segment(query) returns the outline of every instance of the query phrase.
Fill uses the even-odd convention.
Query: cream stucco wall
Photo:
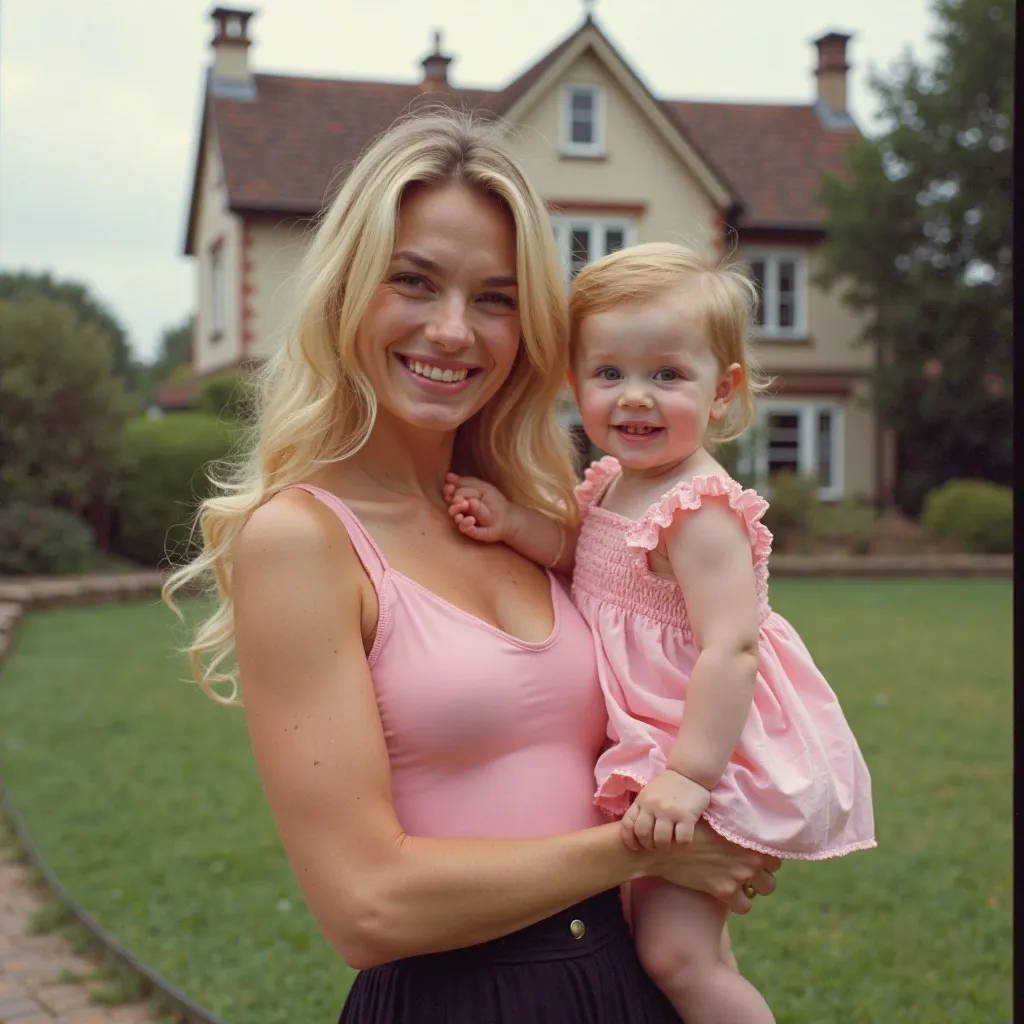
[[[845,498],[874,498],[876,485],[876,460],[874,425],[874,415],[870,403],[870,390],[866,381],[861,381],[844,404],[844,472]]]
[[[646,213],[635,220],[636,241],[672,240],[709,251],[714,205],[710,197],[606,66],[587,50],[536,103],[517,117],[518,132],[513,136],[511,148],[543,196],[548,199],[579,200],[646,204]],[[563,87],[570,84],[590,84],[604,87],[606,122],[605,156],[597,158],[561,156],[560,151]]]
[[[309,240],[309,231],[295,221],[252,221],[247,228],[248,236],[247,249],[250,266],[249,281],[251,288],[249,303],[251,340],[247,356],[266,357],[283,344],[292,314],[292,292],[293,276],[303,251]]]
[[[198,376],[219,368],[237,364],[242,355],[240,293],[241,283],[241,219],[227,210],[227,192],[222,180],[221,162],[215,134],[208,126],[204,164],[201,170],[195,236],[198,307],[196,314],[193,348],[193,370]],[[224,330],[217,340],[212,337],[211,247],[221,241],[224,272],[225,317]]]

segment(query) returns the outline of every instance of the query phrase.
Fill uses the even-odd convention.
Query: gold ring
[[[743,892],[749,899],[753,900],[757,894],[757,892],[753,885],[749,883],[746,883],[741,886]]]

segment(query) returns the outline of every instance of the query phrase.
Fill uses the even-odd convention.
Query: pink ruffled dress
[[[706,499],[724,499],[745,524],[750,541],[760,608],[759,667],[750,715],[732,757],[712,795],[705,818],[722,835],[740,845],[787,859],[824,859],[875,846],[870,776],[862,754],[834,695],[794,628],[768,604],[768,561],[773,536],[760,520],[769,506],[761,496],[725,476],[699,477],[674,487],[637,522],[600,507],[603,494],[622,469],[616,459],[607,456],[592,465],[576,491],[583,521],[576,557],[572,596],[595,637],[599,676],[609,714],[608,743],[597,762],[595,803],[607,814],[620,817],[647,782],[663,772],[682,717],[688,682],[699,653],[676,580],[651,572],[646,558],[674,517],[698,510]]]

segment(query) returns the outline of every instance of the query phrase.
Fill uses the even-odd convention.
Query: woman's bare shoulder
[[[344,525],[333,510],[309,493],[297,488],[290,488],[276,494],[255,510],[240,531],[233,547],[233,561],[236,571],[255,565],[268,569],[279,563],[284,569],[291,565],[294,571],[305,571],[317,565],[324,566],[358,569],[358,560]]]

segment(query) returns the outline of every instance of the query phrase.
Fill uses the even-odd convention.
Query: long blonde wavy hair
[[[365,444],[374,426],[377,399],[354,353],[357,328],[391,261],[400,202],[409,186],[457,183],[495,197],[509,212],[515,224],[522,341],[510,375],[492,400],[457,432],[453,469],[491,480],[511,498],[569,524],[574,514],[574,476],[567,433],[556,421],[556,402],[566,377],[568,358],[567,303],[546,205],[505,148],[505,128],[499,123],[447,110],[408,116],[376,140],[356,163],[321,218],[296,274],[293,326],[283,344],[254,375],[255,423],[236,455],[209,476],[214,493],[199,505],[192,529],[203,538],[199,555],[170,574],[163,588],[164,601],[181,617],[174,594],[205,592],[217,598],[216,610],[198,626],[187,648],[198,686],[217,703],[238,704],[238,676],[233,662],[234,638],[232,551],[235,540],[253,512],[279,491],[305,479],[321,465],[351,457]],[[223,683],[231,686],[227,696],[214,689]]]

